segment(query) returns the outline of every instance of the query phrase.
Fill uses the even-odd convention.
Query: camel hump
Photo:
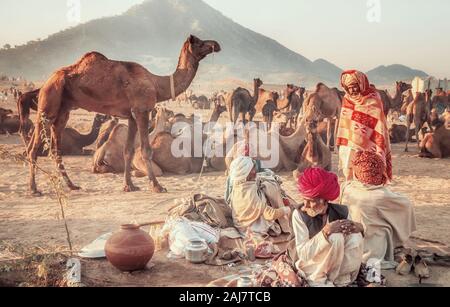
[[[80,61],[82,61],[86,59],[94,58],[95,59],[108,60],[108,58],[102,54],[98,52],[94,51],[92,52],[86,53],[81,59]]]
[[[321,88],[325,86],[325,84],[321,82],[317,84],[316,88],[316,92],[318,92],[322,89]]]

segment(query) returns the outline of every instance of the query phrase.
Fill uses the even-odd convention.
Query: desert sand
[[[78,250],[103,234],[117,230],[120,225],[132,222],[141,223],[162,220],[166,217],[167,211],[178,198],[188,197],[193,193],[205,193],[212,196],[223,196],[226,178],[223,172],[205,173],[200,179],[198,174],[185,176],[165,175],[160,181],[168,190],[168,194],[154,194],[149,192],[147,179],[134,179],[135,184],[143,189],[139,192],[123,193],[123,179],[121,175],[96,175],[91,172],[92,157],[65,157],[64,162],[70,178],[83,189],[69,194],[69,204],[65,210],[74,250]],[[48,180],[40,171],[38,175],[38,186],[44,194],[41,198],[34,198],[28,195],[28,167],[11,161],[0,161],[0,262],[9,260],[17,255],[4,247],[19,246],[23,248],[41,248],[46,251],[57,250],[64,251],[68,250],[64,225],[60,217],[60,210]],[[394,183],[390,186],[394,191],[407,195],[414,203],[417,217],[418,229],[414,236],[450,245],[449,229],[450,219],[450,159],[436,160],[420,159],[417,155],[417,149],[413,147],[410,153],[403,153],[404,144],[393,146]],[[183,261],[173,261],[166,258],[165,253],[159,252],[152,261],[152,267],[149,271],[133,274],[123,274],[111,267],[106,261],[83,261],[83,280],[87,285],[164,286],[203,286],[213,280],[236,272],[239,268],[220,268],[188,265]],[[69,124],[83,132],[88,132],[94,115],[83,111],[74,111]],[[22,153],[24,149],[18,135],[0,136],[0,145],[15,153]],[[433,266],[431,282],[450,286],[450,270]],[[282,173],[284,189],[297,201],[301,200],[298,196],[295,183],[290,173]],[[417,282],[413,277],[402,278],[386,272],[391,285],[405,285]],[[195,111],[189,107],[181,107],[177,104],[167,105],[176,112],[204,114],[203,120],[207,119],[208,111]],[[39,165],[51,171],[55,166],[49,158],[39,158]],[[335,172],[337,169],[337,154],[333,154],[333,159]],[[8,103],[9,108],[15,109],[14,104]]]

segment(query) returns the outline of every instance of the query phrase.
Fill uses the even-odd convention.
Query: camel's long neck
[[[158,134],[164,132],[166,119],[164,116],[159,116],[159,114],[156,118],[155,128],[149,136],[149,140],[150,144],[152,144]]]
[[[90,133],[86,135],[82,135],[82,137],[80,141],[80,145],[82,145],[82,147],[85,147],[93,144],[96,140],[98,138],[101,126],[102,123],[96,119],[95,118],[90,132]]]
[[[254,94],[253,99],[254,103],[252,104],[256,105],[257,101],[258,103],[259,95],[259,86],[255,81],[254,88]]]
[[[219,109],[217,108],[216,107],[210,117],[209,122],[210,123],[217,123],[218,119],[219,120],[221,113]]]
[[[174,84],[173,83],[175,97],[172,97],[172,88],[170,78],[170,76],[157,77],[157,102],[161,102],[166,101],[172,98],[175,98],[187,90],[191,84],[196,75],[199,65],[199,61],[190,56],[187,51],[183,49],[177,68],[174,74],[172,75]]]
[[[395,104],[397,105],[401,104],[402,100],[402,94],[403,94],[399,88],[397,88],[396,91],[395,96],[392,98]]]

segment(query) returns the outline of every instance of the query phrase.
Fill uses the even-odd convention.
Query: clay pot
[[[155,247],[154,241],[151,236],[141,229],[139,225],[122,225],[121,230],[112,235],[110,239],[106,243],[105,248],[106,256],[109,262],[118,269],[122,271],[132,271],[143,270],[154,255]]]

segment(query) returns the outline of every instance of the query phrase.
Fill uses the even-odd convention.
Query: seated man
[[[362,263],[363,247],[362,225],[352,222],[349,216],[347,207],[328,203],[340,197],[340,188],[337,176],[320,168],[309,168],[298,179],[298,188],[304,199],[304,206],[293,213],[293,227],[295,235],[295,256],[291,255],[300,274],[308,280],[309,285],[314,287],[329,286],[347,286],[356,280]]]
[[[237,157],[231,164],[227,190],[225,198],[227,202],[231,207],[234,224],[239,231],[244,234],[250,231],[262,235],[278,235],[282,232],[290,232],[290,229],[287,216],[291,213],[291,208],[283,206],[283,201],[269,204],[269,199],[265,193],[270,190],[266,188],[259,177],[264,175],[257,175],[257,169],[255,161],[248,157]],[[281,227],[275,223],[276,219],[280,221]],[[267,188],[272,185],[267,180]]]
[[[350,213],[353,219],[363,225],[365,234],[363,262],[365,263],[370,259],[374,258],[382,261],[382,267],[388,268],[386,261],[391,262],[394,267],[394,250],[398,247],[402,247],[416,229],[416,223],[413,205],[406,197],[392,192],[386,187],[385,166],[381,158],[375,153],[366,151],[356,153],[353,162],[354,175],[356,179],[347,186],[343,194],[343,202],[349,206]]]

